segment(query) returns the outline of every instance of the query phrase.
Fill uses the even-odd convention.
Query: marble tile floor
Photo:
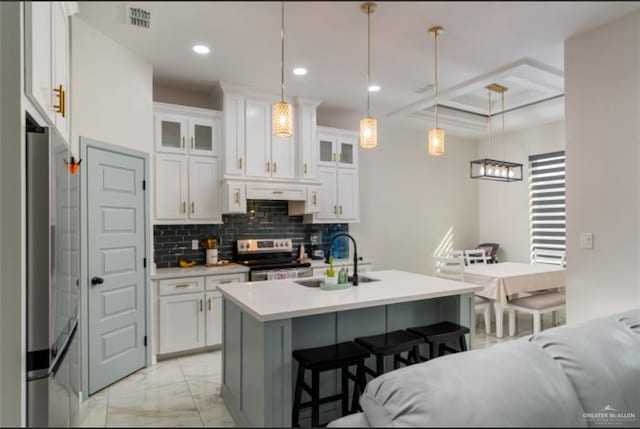
[[[93,395],[82,404],[80,412],[80,426],[85,427],[140,427],[144,426],[151,427],[235,427],[235,423],[226,408],[220,396],[221,370],[221,351],[215,351],[162,361],[152,367],[143,369]]]
[[[221,374],[221,351],[214,351],[163,361],[152,367],[143,369],[95,394],[81,405],[80,424],[84,427],[146,426],[151,427],[173,427],[177,426],[198,427],[234,427],[235,423],[225,406],[220,396]],[[495,320],[492,320],[491,334],[485,334],[482,313],[476,313],[476,348],[486,348],[496,344],[532,334],[532,319],[529,315],[518,313],[517,327],[518,331],[515,337],[508,337],[508,317],[504,317],[504,338],[496,338],[495,333]],[[542,317],[542,330],[552,328],[551,313]],[[560,323],[565,324],[565,312],[560,312]]]

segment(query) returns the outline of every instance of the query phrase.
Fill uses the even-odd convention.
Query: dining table
[[[482,286],[483,290],[477,291],[476,295],[489,299],[494,306],[496,325],[496,337],[503,338],[503,315],[508,302],[509,298],[521,293],[527,293],[550,289],[564,288],[566,286],[565,267],[558,265],[534,263],[501,262],[491,264],[477,263],[464,266],[464,282]]]

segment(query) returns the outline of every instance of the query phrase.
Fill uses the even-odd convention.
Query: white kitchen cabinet
[[[294,139],[291,137],[286,138],[282,137],[277,137],[271,136],[271,156],[272,166],[271,177],[279,179],[295,179],[295,152]]]
[[[184,116],[176,114],[155,112],[155,131],[156,151],[166,153],[187,154],[187,136],[188,118]]]
[[[336,179],[337,179],[335,167],[318,167],[318,177],[321,184],[318,190],[318,210],[314,217],[316,221],[335,221],[337,218],[337,186]]]
[[[247,99],[245,104],[246,108],[246,166],[245,173],[247,177],[262,178],[267,178],[271,177],[272,164],[271,157],[271,134],[270,130],[271,114],[271,105],[266,101],[260,101]]]
[[[225,201],[224,208],[224,213],[238,213],[243,214],[247,212],[246,193],[246,186],[244,183],[234,182],[227,182],[224,186],[223,197]]]
[[[244,160],[245,150],[245,101],[244,96],[236,93],[225,92],[223,99],[223,118],[224,140],[223,150],[224,154],[224,176],[243,176],[245,164]]]
[[[298,160],[299,176],[302,181],[315,181],[317,178],[317,147],[318,143],[317,134],[317,107],[320,103],[319,101],[303,99],[295,96],[296,120],[296,130],[295,135],[296,145],[298,149]]]
[[[318,165],[330,167],[335,166],[342,168],[357,168],[358,156],[358,145],[356,136],[343,134],[340,130],[335,131],[322,127],[318,128],[322,130],[318,134]]]
[[[156,152],[161,153],[186,154],[205,156],[217,156],[217,148],[221,139],[222,118],[220,113],[216,111],[162,103],[154,103],[155,133],[155,142]]]
[[[218,160],[215,158],[190,156],[189,159],[189,219],[221,221],[219,182],[219,177]]]
[[[51,126],[55,127],[65,140],[69,142],[69,56],[69,12],[65,2],[25,2],[25,91],[26,95],[45,118]]]
[[[338,219],[345,221],[354,221],[358,219],[359,208],[358,193],[358,171],[349,169],[337,169],[337,215]]]
[[[220,292],[206,292],[205,296],[206,300],[206,335],[205,346],[211,346],[220,345],[222,342],[222,298]]]
[[[188,204],[189,190],[188,181],[189,177],[188,172],[188,160],[186,156],[157,154],[155,162],[155,218],[162,220],[181,220],[188,219]]]
[[[159,352],[162,354],[197,348],[205,346],[205,306],[203,293],[191,293],[169,296],[163,296],[159,298],[160,308],[159,318],[160,322],[159,335],[160,333]]]
[[[221,138],[221,120],[217,119],[216,120],[204,118],[189,118],[189,143],[190,141],[189,153],[193,155],[213,156],[217,155],[217,150],[218,142]]]

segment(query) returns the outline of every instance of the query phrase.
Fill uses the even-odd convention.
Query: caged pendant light
[[[377,147],[377,120],[370,115],[370,93],[369,89],[370,81],[371,49],[370,27],[371,15],[375,11],[377,6],[376,3],[368,2],[361,5],[361,9],[367,16],[367,74],[366,79],[367,101],[367,116],[360,121],[360,146],[365,149],[371,149]]]
[[[292,131],[293,125],[292,110],[292,105],[284,100],[284,1],[281,1],[281,101],[273,104],[272,107],[272,131],[274,136],[279,137],[291,137],[293,133]]]
[[[428,134],[428,154],[431,156],[439,156],[444,154],[445,150],[445,133],[444,129],[439,128],[438,107],[438,62],[437,39],[444,31],[443,27],[439,26],[436,26],[429,29],[428,32],[434,39],[434,54],[435,58],[434,65],[434,76],[435,120],[436,122],[435,127],[430,130]]]
[[[505,111],[504,100],[504,94],[509,88],[493,83],[486,87],[488,90],[489,108],[488,113],[489,139],[489,158],[471,161],[470,166],[470,178],[505,182],[522,181],[522,164],[506,161],[506,149],[504,137],[505,123],[504,115]],[[491,114],[492,102],[491,97],[492,91],[501,94],[501,108],[502,130],[501,138],[502,142],[502,160],[491,159],[492,155],[492,112]]]

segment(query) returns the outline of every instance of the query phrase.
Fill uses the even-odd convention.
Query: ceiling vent
[[[125,5],[126,9],[125,13],[126,19],[126,23],[134,26],[148,29],[150,26],[150,17],[151,15],[149,11],[138,7],[134,7],[129,5]]]

